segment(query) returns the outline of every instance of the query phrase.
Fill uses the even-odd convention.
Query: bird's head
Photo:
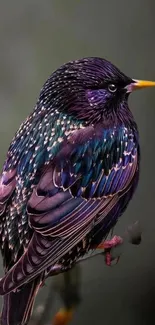
[[[127,119],[131,114],[129,110],[127,101],[130,93],[135,89],[139,89],[148,86],[155,86],[155,82],[141,81],[129,78],[110,62],[101,58],[91,57],[69,62],[65,64],[55,71],[46,82],[41,91],[39,100],[44,106],[73,116],[73,117],[84,121],[88,124],[92,124],[104,120],[105,122],[110,121],[114,122],[118,120],[123,121]]]

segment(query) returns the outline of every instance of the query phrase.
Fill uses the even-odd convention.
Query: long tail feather
[[[28,324],[28,322],[32,313],[33,309],[34,302],[41,283],[41,277],[37,277],[34,281],[28,283],[22,287],[20,291],[15,292],[11,292],[3,297],[3,304],[1,318],[1,325],[24,325]]]

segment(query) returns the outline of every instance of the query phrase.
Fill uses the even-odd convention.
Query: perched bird
[[[106,237],[128,205],[137,186],[139,175],[140,152],[138,130],[132,114],[128,106],[128,98],[132,90],[148,86],[155,86],[155,82],[133,80],[128,77],[108,61],[101,58],[90,57],[70,62],[62,66],[51,75],[42,88],[34,110],[20,127],[12,141],[2,170],[0,182],[0,245],[4,263],[5,275],[0,281],[0,295],[4,295],[1,325],[24,325],[28,323],[33,307],[35,297],[44,280],[52,271],[55,265],[60,265],[60,272],[71,268],[89,249],[104,245]],[[116,236],[108,244],[110,248],[120,243],[121,239]]]

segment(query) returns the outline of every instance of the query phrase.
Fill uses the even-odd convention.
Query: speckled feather
[[[99,244],[115,224],[130,200],[137,185],[139,173],[139,150],[137,126],[128,107],[126,94],[118,92],[117,96],[108,92],[106,87],[111,80],[120,89],[132,81],[106,60],[95,58],[88,58],[66,64],[52,74],[43,87],[34,111],[21,126],[11,143],[1,177],[0,188],[1,246],[6,274],[0,282],[0,294],[6,294],[41,275],[40,282],[55,263],[61,263],[63,268],[68,268],[82,255],[88,251],[92,244]]]

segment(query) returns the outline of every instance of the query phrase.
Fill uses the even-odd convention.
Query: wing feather
[[[138,170],[138,149],[133,133],[124,128],[121,134],[119,130],[112,131],[100,129],[95,130],[92,126],[85,129],[75,131],[67,140],[63,141],[59,151],[49,165],[42,171],[42,175],[38,184],[33,190],[27,206],[27,210],[29,217],[29,224],[34,232],[26,251],[17,262],[7,273],[0,282],[0,294],[5,294],[13,290],[36,277],[41,272],[45,271],[47,267],[55,264],[91,231],[94,226],[102,222],[117,204],[119,200],[130,188],[134,177]]]

